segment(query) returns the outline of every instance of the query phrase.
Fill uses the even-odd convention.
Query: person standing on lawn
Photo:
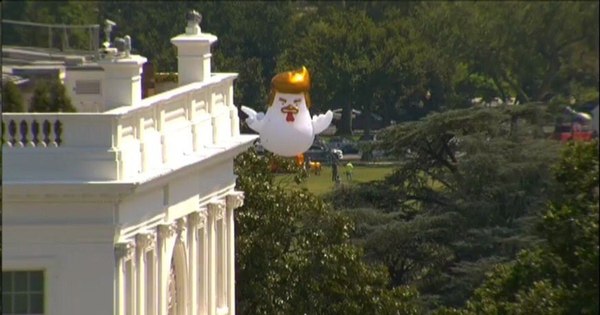
[[[338,163],[339,163],[337,154],[331,152],[332,170],[332,181],[337,184],[339,184],[340,179],[338,171]]]
[[[345,171],[347,180],[351,181],[352,180],[353,164],[350,162],[348,162],[345,167]]]

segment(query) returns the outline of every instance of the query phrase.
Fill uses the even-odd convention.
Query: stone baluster
[[[37,120],[33,120],[33,122],[31,124],[31,129],[32,135],[31,140],[29,144],[30,146],[35,147],[39,146],[41,147],[45,147],[45,145],[38,139],[39,137],[39,122],[38,124]]]
[[[19,124],[19,136],[20,136],[16,146],[18,147],[22,147],[26,146],[28,142],[27,138],[28,132],[28,125],[26,121],[25,120],[21,120],[21,122]]]

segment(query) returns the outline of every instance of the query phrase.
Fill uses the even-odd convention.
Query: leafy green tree
[[[75,112],[76,110],[66,92],[64,85],[55,79],[53,80],[41,80],[37,82],[33,92],[33,96],[31,100],[29,111],[32,112]]]
[[[469,73],[482,75],[493,82],[496,92],[505,99],[510,96],[516,96],[521,103],[546,100],[556,95],[567,95],[574,93],[570,89],[576,85],[579,90],[584,86],[597,92],[598,80],[598,28],[589,26],[598,24],[598,4],[589,2],[568,3],[564,2],[522,2],[500,3],[489,2],[475,3],[450,2],[436,3],[430,2],[421,4],[415,11],[415,29],[419,29],[423,40],[429,42],[433,48],[466,65]]]
[[[324,202],[305,190],[287,190],[273,183],[274,175],[269,171],[272,161],[258,156],[252,150],[239,156],[236,160],[236,172],[238,176],[238,188],[245,191],[246,198],[236,217],[236,267],[236,283],[237,313],[248,314],[421,314],[415,291],[405,287],[388,289],[387,273],[383,268],[366,264],[361,259],[362,251],[349,243],[349,234],[352,229],[350,221],[340,214],[331,211]],[[274,157],[276,163],[285,164],[283,160]]]
[[[383,75],[394,58],[393,48],[385,43],[386,30],[378,26],[363,11],[354,9],[346,9],[332,12],[311,24],[305,36],[294,42],[290,48],[286,50],[280,58],[278,68],[282,70],[305,65],[310,69],[313,82],[312,92],[316,111],[342,107],[342,123],[338,131],[342,134],[351,134],[351,112],[353,108],[363,109],[367,118],[372,110],[372,97],[376,90],[378,82],[383,79]]]
[[[538,239],[531,231],[535,216],[544,209],[552,182],[548,166],[558,159],[558,144],[541,138],[540,126],[545,123],[544,112],[539,105],[533,104],[516,107],[453,110],[429,115],[420,121],[403,123],[387,129],[377,137],[382,141],[378,146],[396,157],[400,163],[394,172],[383,183],[360,185],[355,188],[336,192],[331,199],[339,210],[356,205],[363,207],[377,207],[383,212],[390,213],[390,220],[382,224],[372,224],[359,230],[365,233],[352,235],[365,245],[365,254],[371,259],[385,264],[393,280],[392,285],[416,285],[430,307],[438,305],[461,305],[484,279],[485,275],[495,264],[512,259],[520,249],[532,246]]]
[[[3,85],[2,92],[2,112],[24,112],[25,110],[23,102],[23,98],[21,93],[18,87],[12,81],[8,81]]]
[[[598,280],[600,276],[598,269],[599,259],[598,238],[599,202],[597,185],[599,173],[598,141],[585,144],[571,144],[566,147],[560,161],[554,169],[556,178],[559,184],[551,203],[538,224],[538,230],[545,242],[536,248],[521,252],[516,260],[498,266],[491,272],[483,285],[477,290],[463,310],[442,309],[439,314],[538,314],[598,314],[600,308]]]
[[[98,23],[98,1],[5,1],[3,4],[3,18],[40,23],[57,24],[77,25]],[[90,49],[90,35],[87,29],[71,29],[53,28],[50,34],[47,28],[32,27],[26,26],[9,26],[9,31],[4,33],[7,35],[6,41],[14,45],[42,47],[48,47],[50,36],[51,48],[60,49],[66,48],[77,49]]]

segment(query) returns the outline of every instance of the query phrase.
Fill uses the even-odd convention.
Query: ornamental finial
[[[187,35],[197,35],[201,33],[201,29],[200,29],[199,25],[202,20],[202,15],[195,10],[191,10],[186,13],[186,19],[187,23],[186,32]]]

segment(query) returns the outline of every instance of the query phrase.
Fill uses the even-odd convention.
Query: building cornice
[[[70,201],[93,202],[113,202],[119,200],[133,192],[138,184],[134,183],[114,182],[115,183],[89,182],[78,182],[74,183],[66,182],[39,182],[35,183],[27,182],[4,182],[2,185],[3,201],[6,202],[59,202]]]
[[[242,135],[237,137],[232,141],[213,147],[213,154],[206,156],[198,155],[198,159],[189,161],[185,164],[178,165],[173,168],[167,168],[154,174],[149,174],[131,181],[93,182],[86,181],[76,182],[21,182],[9,181],[2,184],[4,202],[30,202],[34,201],[47,202],[79,201],[86,202],[115,202],[135,192],[140,192],[164,185],[175,179],[187,176],[192,172],[199,171],[232,158],[241,153],[251,146],[257,135]]]

